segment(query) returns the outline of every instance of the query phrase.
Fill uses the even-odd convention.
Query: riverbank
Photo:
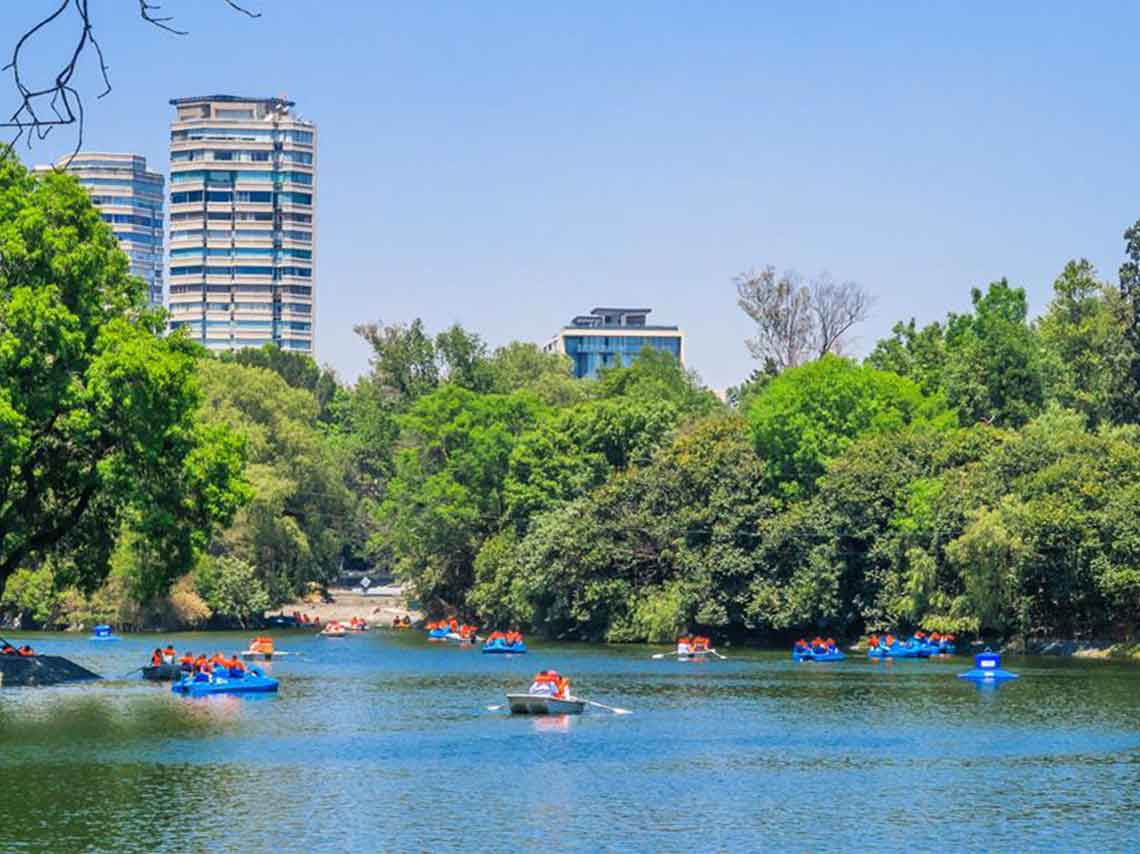
[[[280,614],[291,615],[295,612],[306,614],[311,618],[319,618],[322,624],[332,621],[347,622],[354,617],[362,618],[374,626],[391,625],[394,618],[408,616],[414,623],[423,619],[423,614],[409,607],[401,589],[397,587],[388,587],[369,594],[343,588],[332,588],[328,591],[330,600],[300,600],[286,604],[266,612],[266,616]]]

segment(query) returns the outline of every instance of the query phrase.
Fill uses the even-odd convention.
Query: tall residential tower
[[[177,112],[171,128],[169,308],[172,328],[187,328],[194,339],[215,350],[232,350],[272,343],[290,351],[314,354],[315,262],[314,239],[316,126],[292,114],[293,102],[283,99],[213,95],[171,100]]]
[[[148,171],[145,157],[138,155],[81,151],[73,156],[61,158],[53,167],[37,167],[38,170],[56,168],[72,174],[88,190],[92,201],[104,220],[111,226],[120,247],[130,259],[130,273],[146,281],[151,304],[161,305],[163,301],[163,210],[164,180],[161,174]]]

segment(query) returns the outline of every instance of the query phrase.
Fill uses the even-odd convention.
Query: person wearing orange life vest
[[[868,639],[868,644],[869,648],[874,649],[878,648],[880,644],[880,640],[877,634],[871,634]]]
[[[194,669],[194,657],[190,651],[186,651],[178,660],[178,663],[182,671],[189,671]]]
[[[33,657],[37,654],[33,650],[29,645],[23,645],[18,649],[18,654],[23,657]]]
[[[162,651],[157,647],[153,652],[151,658],[151,666],[161,666],[163,663]]]
[[[535,677],[529,690],[529,694],[546,696],[556,699],[565,699],[569,698],[570,680],[553,670],[539,672]]]
[[[0,654],[5,655],[17,655],[18,653],[17,649],[6,642],[1,649],[0,647]]]
[[[678,655],[688,655],[692,650],[689,636],[682,636],[677,639],[677,647],[676,651]]]

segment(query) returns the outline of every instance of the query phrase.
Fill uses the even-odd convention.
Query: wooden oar
[[[618,715],[625,715],[632,714],[631,710],[608,706],[591,700],[584,700],[587,704],[607,710]]]
[[[656,660],[660,660],[667,656],[672,655],[676,655],[680,653],[674,651],[670,651],[672,652],[653,654],[652,659]]]

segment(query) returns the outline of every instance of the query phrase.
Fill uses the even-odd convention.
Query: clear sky
[[[514,339],[543,341],[570,317],[599,304],[652,305],[657,322],[678,322],[688,334],[687,359],[714,388],[737,383],[754,367],[743,344],[750,324],[734,303],[733,274],[766,263],[857,280],[878,296],[873,317],[860,331],[855,351],[864,352],[898,319],[932,320],[969,305],[969,288],[1004,276],[1027,289],[1035,313],[1047,302],[1052,280],[1069,257],[1086,256],[1114,281],[1125,227],[1140,217],[1139,5],[1123,3],[914,3],[607,2],[385,3],[372,0],[247,0],[263,17],[249,21],[216,0],[165,0],[191,35],[174,37],[138,21],[131,2],[92,2],[114,83],[112,95],[88,102],[87,148],[139,152],[165,171],[170,97],[217,93],[288,95],[319,128],[317,356],[350,379],[367,366],[368,350],[351,331],[356,322],[424,320],[433,331],[459,320],[495,345]],[[28,0],[0,16],[3,43],[58,0]],[[23,156],[44,163],[74,143],[65,129]],[[34,54],[42,62],[57,58],[63,42],[48,35]],[[79,81],[84,93],[97,94],[96,68],[87,64]],[[15,100],[6,84],[0,106]]]

